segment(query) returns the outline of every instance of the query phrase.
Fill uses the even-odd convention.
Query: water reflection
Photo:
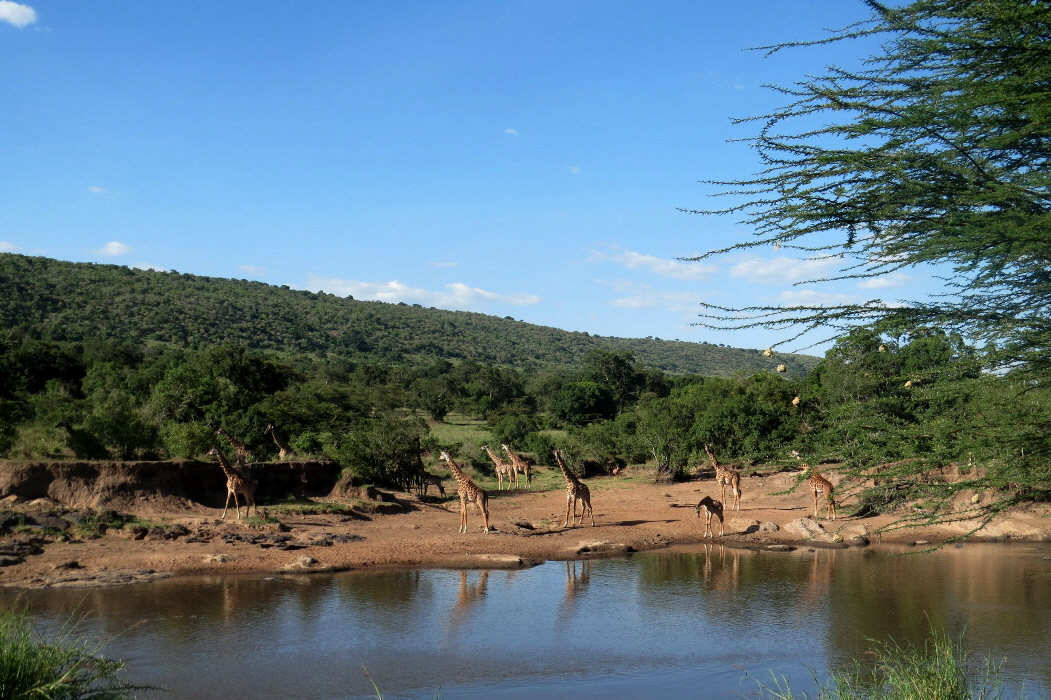
[[[922,644],[932,627],[963,634],[973,650],[1007,657],[1010,675],[1029,674],[1031,687],[1051,688],[1051,673],[1043,651],[1051,647],[1051,557],[1051,548],[970,545],[929,554],[899,556],[884,550],[801,550],[791,553],[754,552],[708,544],[620,560],[553,562],[525,571],[398,571],[317,576],[257,577],[202,577],[111,589],[27,592],[23,598],[42,620],[64,620],[72,608],[90,612],[89,628],[103,637],[114,637],[107,653],[129,660],[134,680],[174,688],[165,698],[366,698],[371,692],[359,669],[364,662],[388,697],[432,698],[440,685],[443,697],[572,697],[601,687],[608,698],[694,696],[699,682],[707,697],[729,697],[755,689],[741,681],[742,668],[764,678],[768,668],[791,674],[794,688],[806,689],[807,665],[819,667],[863,654],[869,637]],[[0,601],[11,605],[18,592],[3,590]]]

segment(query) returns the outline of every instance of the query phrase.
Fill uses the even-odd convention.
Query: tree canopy
[[[985,346],[991,366],[1025,366],[1038,371],[1051,369],[1051,180],[1051,5],[1042,0],[919,0],[894,8],[869,0],[872,17],[820,40],[765,47],[773,54],[796,48],[869,37],[882,39],[882,52],[867,58],[859,70],[831,67],[823,74],[778,89],[789,103],[775,112],[738,121],[762,124],[758,134],[748,140],[761,159],[763,169],[750,179],[715,183],[736,202],[722,209],[692,213],[737,213],[754,232],[755,238],[693,259],[766,244],[811,256],[842,258],[841,272],[826,279],[871,278],[926,264],[948,265],[946,294],[905,302],[881,300],[831,306],[755,307],[740,310],[708,305],[701,325],[728,328],[760,326],[801,334],[822,326],[838,334],[864,324],[892,333],[924,326],[944,328]]]

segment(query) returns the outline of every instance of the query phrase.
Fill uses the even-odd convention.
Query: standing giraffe
[[[484,445],[482,448],[487,454],[494,464],[498,482],[498,489],[502,489],[503,478],[507,478],[508,488],[509,490],[511,487],[512,474],[514,476],[515,488],[518,488],[518,483],[517,472],[511,463],[503,460],[490,449],[488,445]]]
[[[457,482],[457,488],[460,501],[460,525],[459,532],[467,533],[467,505],[472,502],[477,505],[483,516],[484,525],[483,530],[487,535],[490,529],[489,525],[488,498],[487,493],[475,484],[459,467],[447,452],[443,450],[440,454],[441,459],[447,462],[452,473]]]
[[[245,466],[252,458],[252,453],[245,443],[229,434],[222,427],[216,428],[216,435],[225,437],[236,450],[238,463]]]
[[[730,486],[734,500],[730,510],[740,510],[740,499],[742,492],[740,486],[740,474],[738,471],[725,467],[719,465],[709,445],[705,444],[704,448],[707,454],[715,472],[717,482],[721,488],[721,498],[725,502],[725,487]]]
[[[269,434],[279,449],[279,458],[282,462],[290,458],[296,457],[297,453],[282,439],[277,434],[272,424],[268,424],[264,431],[264,435]]]
[[[256,482],[250,479],[228,463],[225,457],[217,447],[213,447],[207,454],[216,457],[220,466],[227,478],[227,496],[221,519],[225,519],[230,498],[233,497],[237,519],[241,518],[239,509],[238,494],[244,494],[246,503],[246,519],[249,512],[249,504],[258,512],[254,496],[256,487]]]
[[[523,458],[517,453],[511,450],[507,444],[502,444],[501,447],[506,452],[510,459],[516,475],[516,488],[517,486],[517,474],[520,473],[525,476],[527,483],[527,488],[531,489],[531,464]]]
[[[560,450],[554,450],[554,456],[566,482],[567,504],[566,522],[562,527],[568,527],[570,522],[570,511],[575,524],[581,524],[585,515],[590,512],[593,526],[595,526],[594,516],[590,498],[590,491],[587,485],[583,483],[566,467]],[[582,505],[578,523],[577,522],[576,507],[578,499]]]
[[[822,494],[826,501],[826,519],[836,520],[835,502],[833,496],[833,492],[834,488],[831,482],[820,474],[812,470],[808,463],[802,463],[803,470],[803,476],[810,475],[807,479],[808,485],[812,493],[814,502],[814,517],[818,518],[818,493]]]
[[[704,535],[702,535],[702,539],[710,534],[714,540],[714,532],[711,525],[713,515],[717,516],[720,522],[720,536],[724,536],[724,526],[723,505],[721,501],[713,499],[709,496],[704,496],[696,506],[697,516],[700,519],[701,511],[704,510],[706,523]]]

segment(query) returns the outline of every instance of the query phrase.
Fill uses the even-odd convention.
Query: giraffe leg
[[[818,518],[818,494],[817,489],[813,490],[814,510],[814,518]]]
[[[226,500],[224,504],[224,510],[221,519],[225,519],[228,508],[229,503],[232,492],[228,490],[227,496]]]
[[[233,498],[235,506],[236,519],[240,519],[239,503],[238,496],[238,492],[235,490],[233,493]],[[247,512],[247,505],[246,510]],[[247,518],[247,513],[246,516]]]
[[[482,512],[483,520],[483,530],[485,534],[488,534],[490,529],[489,520],[489,515],[487,502],[487,498],[485,499],[479,499],[479,507]]]
[[[575,501],[572,495],[568,495],[567,498],[567,505],[566,518],[563,527],[568,527],[570,522],[570,509],[572,508],[574,515],[575,520]]]

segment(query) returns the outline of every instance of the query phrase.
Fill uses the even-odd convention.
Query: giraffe
[[[820,474],[812,470],[808,463],[802,463],[803,471],[803,476],[810,475],[807,479],[808,485],[812,493],[814,502],[814,517],[818,518],[818,494],[821,493],[824,497],[826,501],[826,519],[836,520],[835,503],[833,496],[833,492],[834,488],[830,481]]]
[[[284,462],[286,459],[296,457],[297,453],[282,439],[277,434],[272,424],[268,424],[264,431],[264,435],[269,434],[279,449],[279,459]]]
[[[594,516],[590,498],[590,491],[587,485],[583,483],[569,471],[565,464],[560,450],[554,450],[554,456],[566,482],[567,502],[567,510],[566,521],[563,527],[568,527],[570,522],[570,514],[571,510],[575,525],[577,523],[576,507],[578,499],[582,505],[579,522],[581,524],[586,513],[591,513],[592,525],[595,526]]]
[[[734,500],[731,506],[730,510],[740,510],[740,500],[742,493],[740,486],[740,474],[738,471],[725,467],[719,465],[709,445],[705,444],[704,448],[707,454],[715,472],[717,482],[720,486],[721,490],[721,497],[725,502],[725,487],[730,486]]]
[[[246,465],[252,458],[252,453],[245,443],[229,434],[222,427],[216,428],[216,435],[225,437],[236,450],[237,456],[237,462],[241,465]]]
[[[517,471],[514,466],[509,462],[503,460],[490,449],[488,445],[483,445],[482,450],[486,452],[494,464],[498,482],[498,489],[502,489],[503,478],[507,478],[508,488],[511,489],[511,483],[512,475],[514,476],[515,486],[517,489],[518,485]]]
[[[475,503],[482,513],[484,524],[483,529],[486,534],[490,531],[487,493],[475,484],[459,467],[447,452],[443,451],[440,455],[441,459],[447,462],[452,473],[457,482],[457,488],[460,501],[460,525],[459,532],[467,533],[467,503]]]
[[[696,506],[697,517],[700,518],[702,509],[704,510],[706,523],[704,535],[701,537],[708,537],[710,532],[714,540],[714,532],[711,525],[713,515],[717,516],[720,522],[720,536],[724,536],[724,526],[723,505],[721,501],[713,499],[709,496],[704,496]]]
[[[416,476],[418,487],[418,494],[421,498],[426,496],[429,485],[435,485],[442,497],[446,495],[443,484],[444,479],[440,476],[431,473],[422,468],[417,470]]]
[[[517,476],[519,472],[524,475],[527,482],[527,488],[531,489],[531,464],[523,458],[517,453],[511,450],[507,444],[501,444],[502,448],[510,458],[516,477],[516,487],[517,485]]]
[[[258,509],[254,498],[256,486],[256,482],[244,475],[231,465],[217,447],[213,447],[207,454],[216,457],[220,466],[227,478],[227,496],[221,519],[225,519],[230,498],[233,497],[237,519],[241,519],[237,494],[244,494],[246,502],[246,517],[247,519],[249,502],[258,515]]]

